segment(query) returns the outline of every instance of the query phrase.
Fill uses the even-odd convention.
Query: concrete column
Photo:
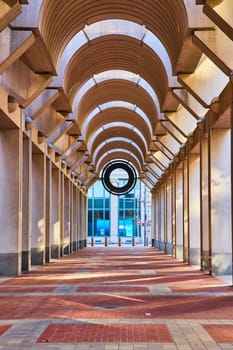
[[[164,189],[164,207],[165,211],[164,216],[164,250],[167,254],[167,209],[168,211],[167,204],[167,180],[165,180]]]
[[[69,197],[70,199],[70,210],[69,215],[70,213],[70,220],[69,218],[70,224],[70,253],[76,251],[75,247],[76,245],[76,241],[74,246],[74,238],[75,232],[74,228],[75,224],[75,217],[74,213],[75,209],[75,187],[73,183],[71,182],[69,187],[70,193]]]
[[[77,215],[78,205],[77,196],[78,190],[76,186],[74,184],[73,187],[73,195],[72,199],[73,203],[72,208],[72,251],[75,252],[78,250],[77,244],[78,236],[78,228]]]
[[[64,214],[63,221],[63,227],[64,233],[63,238],[64,236],[63,244],[64,254],[69,254],[70,248],[70,182],[65,176],[64,179],[64,198],[63,205],[64,209],[63,210]]]
[[[45,214],[46,184],[46,159],[44,154],[40,152],[41,151],[35,147],[32,156],[32,238],[31,259],[32,265],[41,265],[45,263],[45,237],[46,223]]]
[[[156,207],[156,203],[155,205],[156,198],[155,193],[152,193],[151,198],[151,242],[152,248],[155,244],[155,232],[156,218],[155,213]]]
[[[199,154],[194,154],[190,153],[189,156],[189,261],[191,265],[200,265],[200,206],[200,158]]]
[[[183,172],[182,168],[178,168],[177,170],[176,168],[176,257],[183,260],[183,221],[184,223],[183,216]]]
[[[154,246],[157,248],[159,248],[159,193],[160,192],[156,191],[155,198],[155,237]]]
[[[165,249],[165,215],[166,217],[165,208],[165,200],[164,185],[162,185],[160,191],[160,218],[160,249],[164,251]]]
[[[231,202],[231,137],[230,130],[226,129],[213,129],[212,132],[211,159],[211,199],[212,203],[211,214],[212,250],[212,269],[213,273],[223,275],[232,273],[232,253],[231,249],[232,245],[232,236],[231,217],[232,213]]]
[[[51,187],[52,167],[50,159],[46,158],[46,188],[45,199],[46,197],[45,206],[45,262],[50,262],[51,258],[51,202],[52,204],[51,195],[52,197]]]
[[[76,252],[78,249],[77,245],[78,229],[78,224],[77,205],[78,205],[77,200],[77,194],[78,190],[75,184],[71,183],[70,186],[70,252]]]
[[[57,167],[52,167],[51,186],[51,257],[54,258],[59,258],[60,256],[60,233],[61,229],[60,218],[60,207],[59,203],[60,195],[60,171]]]
[[[80,233],[81,231],[81,222],[80,224],[81,218],[81,194],[79,189],[77,189],[76,204],[76,210],[77,224],[77,228],[76,245],[76,249],[79,250]]]
[[[110,209],[111,207],[110,216],[110,239],[111,243],[116,244],[118,243],[118,196],[112,195],[110,195]]]
[[[201,226],[202,224],[201,231],[202,232],[201,239],[201,269],[204,270],[209,270],[210,266],[209,264],[210,260],[210,253],[209,249],[210,235],[209,218],[210,214],[209,205],[210,198],[209,187],[210,189],[209,183],[210,179],[209,162],[209,156],[208,139],[204,137],[201,141]]]
[[[1,237],[0,252],[0,275],[17,275],[21,273],[22,241],[22,186],[22,162],[23,146],[22,131],[15,129],[0,129],[0,194],[0,233]]]
[[[159,188],[158,195],[158,248],[161,249],[161,188]]]
[[[31,267],[31,218],[32,196],[32,144],[30,139],[25,136],[23,140],[23,182],[22,184],[23,188],[22,195],[22,206],[23,204],[22,211],[22,272],[29,271]]]
[[[79,248],[81,249],[86,246],[87,227],[87,207],[86,203],[87,199],[85,195],[82,193],[80,193],[80,233]]]
[[[190,243],[189,232],[189,169],[188,162],[189,164],[188,158],[187,158],[183,160],[183,221],[184,219],[183,228],[183,250],[184,248],[183,254],[184,258],[184,262],[189,262],[189,247]]]
[[[167,181],[167,205],[166,218],[167,236],[166,246],[166,250],[168,254],[172,254],[172,195],[171,188],[172,190],[171,181],[171,177],[169,177],[169,179]]]
[[[60,172],[59,191],[59,208],[60,226],[60,255],[61,257],[64,256],[64,173],[62,172]]]
[[[171,177],[171,182],[172,188],[171,186],[172,202],[172,255],[175,259],[176,257],[176,174],[174,170],[173,173]]]

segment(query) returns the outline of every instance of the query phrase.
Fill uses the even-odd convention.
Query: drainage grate
[[[124,306],[110,305],[105,305],[101,306],[96,306],[96,308],[101,309],[125,309],[125,307]]]

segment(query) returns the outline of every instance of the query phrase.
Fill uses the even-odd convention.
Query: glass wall
[[[103,187],[101,180],[99,179],[89,191],[88,198],[88,237],[98,237],[111,236],[111,230],[120,237],[130,238],[135,237],[141,238],[141,206],[144,204],[142,196],[141,181],[138,181],[133,191],[125,195],[116,198],[117,204],[117,208],[111,211],[111,196]],[[117,217],[117,220],[112,220],[112,222],[117,221],[115,226],[110,224],[111,217]],[[122,184],[118,185],[122,187]]]
[[[88,201],[88,236],[93,237],[100,236],[98,237],[110,236],[110,195],[103,187],[101,181],[97,181],[93,187],[89,190]]]

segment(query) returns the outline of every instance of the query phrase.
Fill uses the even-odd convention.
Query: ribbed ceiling
[[[2,69],[12,65],[3,80],[5,85],[13,81],[18,68],[24,89],[8,89],[18,104],[25,107],[25,116],[31,118],[31,123],[38,133],[43,136],[56,159],[60,159],[62,166],[66,165],[72,175],[77,177],[85,190],[97,179],[104,165],[109,161],[119,157],[134,164],[137,168],[139,178],[150,179],[151,189],[155,187],[159,179],[168,174],[189,137],[197,127],[197,120],[201,119],[207,108],[207,103],[200,109],[206,95],[212,96],[212,87],[205,85],[205,67],[209,67],[213,55],[206,59],[211,47],[202,52],[203,45],[200,41],[210,28],[213,39],[216,34],[213,30],[213,24],[204,18],[204,9],[213,10],[212,5],[198,6],[196,0],[36,0],[20,5],[21,12],[8,28],[14,39],[16,31],[19,39],[23,40],[25,32],[31,32],[31,41],[21,45],[18,50],[19,59],[14,62],[16,55],[12,47],[12,54]],[[219,86],[224,86],[226,78],[216,71]],[[199,98],[199,86],[204,97]],[[210,66],[215,70],[214,63]]]
[[[72,101],[79,88],[93,75],[107,70],[116,69],[128,70],[134,73],[138,74],[148,82],[157,93],[158,98],[161,104],[163,103],[168,85],[168,80],[165,69],[161,61],[148,46],[140,45],[140,42],[135,39],[122,36],[108,36],[95,39],[91,43],[84,46],[74,55],[67,68],[65,75],[65,80],[64,84],[65,90],[71,101]]]
[[[46,43],[53,61],[56,66],[63,50],[74,35],[86,25],[105,19],[127,19],[146,26],[150,30],[162,41],[168,52],[173,66],[175,66],[187,29],[187,20],[185,8],[182,0],[171,0],[167,1],[155,0],[149,0],[145,1],[139,0],[130,1],[124,0],[99,0],[95,1],[91,0],[85,0],[81,1],[73,0],[44,0],[42,6],[40,16],[40,28],[44,39]]]

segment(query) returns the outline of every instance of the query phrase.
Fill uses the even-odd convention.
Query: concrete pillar
[[[183,221],[184,223],[183,216],[183,172],[182,168],[178,168],[177,170],[176,168],[176,231],[176,257],[179,259],[183,260]]]
[[[23,185],[22,198],[22,272],[29,271],[31,267],[31,208],[32,186],[31,182],[32,178],[32,144],[30,139],[26,135],[23,139],[23,182],[22,187]]]
[[[77,234],[76,207],[76,196],[77,190],[76,186],[72,183],[70,183],[70,252],[75,252],[77,249],[76,244],[77,238]]]
[[[232,245],[232,236],[231,217],[232,213],[231,202],[231,137],[230,130],[226,129],[213,129],[212,132],[211,157],[211,199],[212,203],[211,214],[212,250],[212,269],[213,273],[223,275],[232,273],[232,253],[231,249]]]
[[[114,244],[117,244],[118,240],[118,196],[112,195],[110,195],[110,209],[111,207],[110,216],[110,242]]]
[[[209,157],[210,157],[208,144],[209,142],[207,138],[203,138],[201,141],[201,260],[201,270],[209,270],[210,266],[210,255],[211,253],[209,249],[210,247],[210,228],[209,224],[210,208],[209,201],[210,203],[210,195],[209,190],[210,186],[209,182],[210,180]]]
[[[154,246],[157,248],[159,248],[159,193],[160,192],[156,191],[155,196],[155,237]]]
[[[80,249],[84,248],[86,246],[87,228],[87,202],[86,204],[87,199],[85,195],[82,193],[80,193],[80,230],[79,247]]]
[[[75,253],[78,249],[78,244],[77,246],[78,238],[78,191],[79,191],[77,187],[74,184],[73,199],[73,223],[72,228],[73,236],[73,250]]]
[[[176,174],[174,170],[173,173],[171,177],[171,182],[172,206],[172,255],[175,259],[176,257]]]
[[[166,215],[165,208],[165,200],[164,185],[162,185],[160,189],[160,249],[164,251],[165,249],[165,219]]]
[[[23,179],[22,206],[23,204],[22,211],[22,272],[29,271],[31,267],[31,204],[32,206],[31,200],[32,182],[31,184],[32,174],[32,144],[30,139],[26,135],[23,139]]]
[[[200,158],[199,154],[194,154],[190,153],[189,156],[189,261],[191,265],[200,265],[200,213]]]
[[[32,265],[41,265],[45,263],[45,241],[46,219],[46,208],[45,204],[46,198],[46,159],[44,154],[38,149],[34,146],[32,157],[32,224],[31,226],[32,230],[31,253],[31,261]]]
[[[183,160],[183,221],[184,219],[183,226],[183,252],[184,262],[189,262],[189,241],[190,243],[189,235],[189,173],[188,158],[187,158]]]
[[[51,257],[54,258],[59,258],[60,256],[60,237],[61,233],[60,212],[60,206],[59,202],[60,196],[60,171],[57,167],[52,167],[51,184]]]
[[[76,208],[77,224],[77,226],[76,247],[78,251],[80,247],[79,246],[80,237],[81,227],[81,194],[79,189],[77,189]]]
[[[23,177],[22,168],[23,142],[22,133],[19,129],[0,129],[0,194],[0,233],[1,237],[0,252],[0,275],[17,275],[21,273],[22,243],[22,175]]]
[[[158,195],[158,246],[157,246],[160,250],[161,246],[161,188],[159,188]]]
[[[70,248],[70,182],[65,176],[64,178],[64,191],[63,210],[63,233],[64,231],[63,238],[63,244],[64,254],[69,254]]]
[[[60,172],[59,191],[59,208],[60,226],[60,255],[61,257],[64,256],[64,173],[62,172]]]
[[[156,206],[156,198],[155,193],[152,193],[151,198],[151,244],[153,248],[155,245],[155,234],[156,218],[155,214]]]
[[[171,188],[172,190],[171,181],[171,177],[169,177],[169,178],[167,181],[167,198],[166,202],[167,202],[166,208],[167,206],[166,215],[166,221],[167,233],[166,246],[166,250],[168,254],[172,254],[172,195]]]
[[[45,262],[50,262],[51,258],[51,202],[52,204],[51,195],[52,195],[51,190],[51,185],[52,169],[51,160],[47,158],[46,159],[46,170],[45,168],[46,174],[46,188],[45,199],[46,197],[45,204]]]

